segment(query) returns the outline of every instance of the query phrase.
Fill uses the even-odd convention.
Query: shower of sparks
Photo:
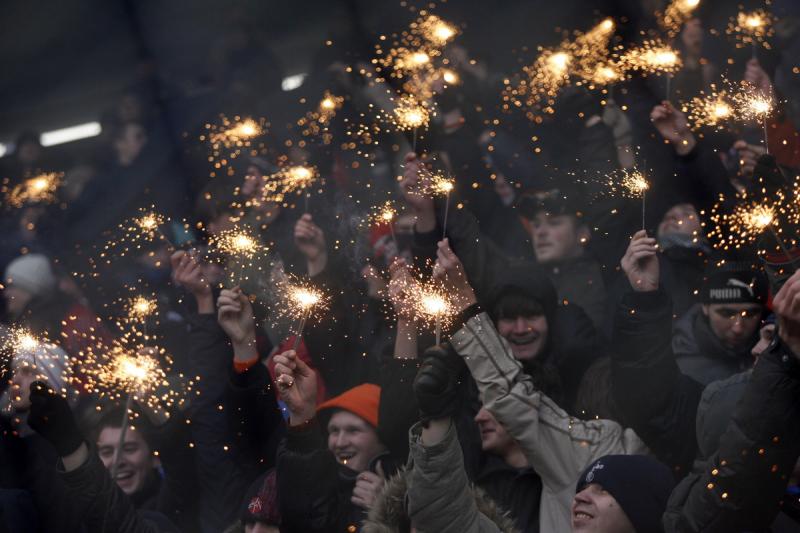
[[[402,131],[411,131],[420,128],[426,128],[430,119],[430,113],[427,108],[418,102],[412,96],[406,95],[399,99],[393,112],[397,128]]]
[[[331,122],[335,117],[337,112],[342,106],[344,102],[344,97],[334,95],[326,90],[323,97],[319,102],[316,108],[306,112],[304,116],[297,121],[297,126],[301,127],[301,134],[305,137],[311,137],[318,138],[325,145],[329,145],[333,141],[333,137],[329,129]],[[300,102],[305,103],[304,99]]]
[[[679,70],[682,66],[682,61],[678,51],[658,40],[649,40],[636,47],[624,51],[619,58],[619,62],[626,71],[640,72],[646,74],[673,74]]]
[[[642,171],[635,169],[622,169],[606,176],[606,184],[608,192],[612,195],[617,195],[628,198],[642,198],[650,186],[646,176]]]
[[[768,194],[763,187],[757,195],[742,193],[738,195],[734,206],[729,212],[722,196],[712,210],[710,218],[708,237],[715,247],[725,250],[741,248],[755,243],[768,231],[778,239],[784,239],[784,227],[795,227],[800,221],[800,210],[793,199],[789,200],[781,188]]]
[[[217,177],[217,171],[229,166],[230,162],[241,155],[243,151],[250,155],[257,156],[261,147],[255,143],[256,139],[266,133],[269,125],[265,119],[244,118],[237,116],[230,119],[221,114],[219,124],[205,124],[205,133],[200,136],[200,141],[209,143],[210,150],[209,161],[213,163],[214,169],[210,177]]]
[[[734,105],[737,110],[739,115],[742,120],[753,120],[761,122],[770,116],[774,110],[776,104],[774,98],[770,95],[765,94],[753,85],[746,82],[742,82],[739,91],[733,95]]]
[[[687,119],[694,129],[705,127],[714,127],[719,128],[723,124],[736,118],[736,114],[732,102],[730,95],[726,90],[717,91],[713,83],[709,94],[701,92],[700,96],[694,97],[682,107],[682,111],[687,114]]]
[[[128,300],[126,307],[129,319],[134,320],[143,320],[152,315],[157,311],[157,303],[156,299],[139,295]]]
[[[4,349],[10,350],[12,355],[24,352],[34,352],[43,346],[52,346],[48,341],[39,338],[26,328],[20,327],[13,327],[7,337],[3,344]]]
[[[277,172],[268,178],[268,183],[272,184],[267,191],[268,194],[274,194],[274,200],[279,200],[290,194],[301,194],[310,190],[313,185],[321,178],[316,167],[307,165],[291,165],[282,168]]]
[[[615,64],[610,60],[609,45],[616,26],[611,18],[604,20],[585,33],[575,32],[573,38],[551,48],[539,48],[539,55],[533,63],[522,68],[522,76],[515,85],[506,79],[506,88],[503,93],[504,109],[508,111],[511,107],[528,108],[531,112],[528,118],[532,118],[540,112],[552,113],[556,97],[559,91],[570,83],[573,75],[592,84],[603,85],[614,82],[621,74]]]
[[[231,258],[252,260],[262,253],[266,252],[267,247],[260,243],[259,239],[247,229],[236,228],[229,230],[223,231],[209,240],[209,250]]]
[[[149,254],[152,258],[155,253],[156,244],[172,245],[162,232],[159,227],[167,222],[167,218],[150,210],[140,209],[139,216],[128,219],[118,225],[117,230],[111,233],[108,239],[96,257],[92,259],[92,264],[95,269],[101,265],[112,267],[115,259],[134,255]]]
[[[370,214],[369,219],[373,225],[383,225],[392,224],[398,215],[397,209],[392,201],[387,201],[375,207]]]
[[[700,0],[672,0],[665,11],[659,14],[658,21],[659,25],[666,33],[670,39],[676,37],[680,32],[684,24],[692,18],[694,12],[700,3]]]
[[[270,308],[275,319],[280,318],[292,320],[299,320],[320,314],[325,311],[330,304],[330,298],[324,291],[299,277],[282,273],[280,277],[275,284],[276,294]]]
[[[441,47],[445,45],[458,35],[458,31],[456,27],[443,20],[435,15],[430,15],[425,18],[412,24],[412,33],[419,33],[425,39],[433,44],[434,46]]]
[[[733,36],[736,40],[736,44],[737,48],[760,45],[767,49],[771,48],[768,39],[774,35],[774,31],[773,27],[775,20],[774,16],[764,9],[761,9],[749,12],[739,12],[736,17],[731,18],[726,29],[726,33]]]
[[[51,173],[43,173],[28,179],[8,190],[4,190],[7,204],[13,207],[21,207],[25,205],[37,204],[44,205],[54,203],[57,199],[57,192],[63,180],[63,173]]]

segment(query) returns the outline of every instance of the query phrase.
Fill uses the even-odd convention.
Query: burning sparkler
[[[445,45],[457,35],[458,31],[456,27],[448,23],[435,15],[429,15],[420,22],[412,23],[412,32],[417,32],[424,38],[436,46],[441,47]]]
[[[442,329],[450,323],[455,315],[456,309],[449,295],[436,280],[435,281],[420,282],[416,289],[412,294],[414,299],[413,306],[419,319],[434,327],[436,342],[437,345],[441,343],[441,335]]]
[[[627,70],[638,71],[648,74],[673,74],[679,70],[682,65],[682,61],[678,51],[658,40],[649,40],[644,42],[639,46],[624,51],[619,60],[620,64]]]
[[[683,111],[687,114],[687,118],[694,129],[706,126],[720,128],[723,123],[735,118],[735,113],[729,93],[724,90],[718,92],[713,84],[709,95],[703,93],[699,96],[694,97],[684,106]]]
[[[240,285],[245,278],[244,272],[247,267],[253,265],[256,259],[264,256],[268,252],[268,247],[262,244],[256,235],[247,228],[235,228],[221,232],[209,240],[209,252],[218,254],[229,259],[229,266],[234,265],[231,272],[231,284]]]
[[[423,128],[427,127],[430,119],[430,113],[426,107],[417,101],[411,95],[405,95],[397,101],[394,111],[395,124],[400,131],[413,131],[413,136],[412,151],[416,151],[416,146],[417,132],[418,128]]]
[[[608,176],[607,186],[612,194],[619,194],[624,197],[637,199],[640,198],[642,202],[642,229],[646,229],[646,192],[650,188],[650,184],[645,173],[637,169],[623,169]]]
[[[767,119],[773,114],[776,103],[772,95],[764,93],[754,85],[747,82],[741,82],[739,91],[733,94],[732,98],[739,115],[742,120],[750,120],[755,121],[761,124],[763,128],[765,149],[769,152]]]
[[[211,151],[209,159],[213,162],[216,170],[228,165],[231,160],[239,156],[244,149],[252,152],[255,147],[254,143],[256,139],[266,133],[269,125],[265,119],[245,118],[236,115],[232,120],[221,114],[219,124],[205,124],[206,133],[200,136],[200,141],[208,141]],[[212,177],[216,176],[216,171],[211,173]]]
[[[42,205],[55,203],[57,196],[57,191],[62,183],[63,177],[63,173],[52,173],[43,173],[28,179],[6,191],[6,202],[13,207],[20,207],[31,204],[38,204]]]
[[[374,224],[379,225],[386,225],[390,228],[391,236],[397,249],[398,246],[394,228],[394,222],[398,214],[397,210],[394,204],[390,199],[374,209],[370,217]]]
[[[673,0],[664,12],[659,14],[659,24],[665,31],[670,39],[673,38],[679,34],[684,24],[691,19],[695,10],[700,5],[700,0]]]
[[[726,31],[727,35],[733,35],[737,42],[737,48],[741,48],[747,46],[751,46],[754,59],[757,54],[757,49],[759,45],[767,49],[771,48],[768,39],[774,35],[774,31],[773,26],[775,19],[773,15],[763,9],[759,9],[751,12],[739,12],[735,18],[731,18],[728,24]]]
[[[275,184],[275,189],[279,191],[282,197],[293,193],[298,194],[304,193],[305,208],[305,212],[308,212],[309,189],[319,178],[318,170],[314,166],[302,165],[294,165],[284,167],[270,177],[269,181]]]
[[[323,311],[330,304],[330,299],[322,290],[303,280],[294,276],[283,274],[282,278],[277,283],[277,297],[273,310],[277,316],[299,321],[295,330],[294,351],[298,348],[307,320],[315,313]]]

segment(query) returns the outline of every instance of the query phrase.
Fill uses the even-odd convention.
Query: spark
[[[736,117],[730,93],[725,90],[717,91],[715,86],[711,85],[711,93],[707,95],[703,93],[699,96],[694,97],[687,103],[683,107],[683,111],[687,114],[687,118],[694,129],[706,126],[719,128],[725,122]]]
[[[6,191],[6,200],[8,204],[14,207],[21,207],[28,204],[51,204],[55,202],[57,198],[57,192],[62,183],[63,177],[63,173],[52,173],[43,173],[28,179]]]
[[[213,237],[209,242],[210,249],[226,256],[244,259],[252,259],[267,250],[267,247],[260,243],[257,237],[247,229],[235,228],[230,230],[226,230]]]
[[[775,20],[774,16],[764,9],[761,9],[749,12],[740,12],[729,20],[726,33],[733,36],[736,40],[736,44],[737,48],[760,45],[767,49],[771,48],[768,39],[774,35],[774,29],[773,27]]]
[[[457,35],[457,29],[452,25],[435,15],[429,15],[420,22],[416,23],[419,33],[426,39],[435,45],[440,47],[445,45]]]
[[[664,12],[659,14],[659,25],[666,31],[668,38],[673,38],[679,34],[684,24],[691,19],[695,10],[700,5],[700,0],[673,0]]]
[[[460,78],[456,72],[450,69],[442,69],[442,79],[447,83],[451,85],[455,85],[460,83]]]
[[[682,61],[678,52],[672,48],[658,40],[647,40],[639,46],[624,51],[620,58],[619,62],[626,70],[637,71],[647,74],[672,74],[678,71],[682,65]]]
[[[266,133],[269,125],[265,119],[245,118],[234,116],[232,120],[224,115],[220,115],[219,124],[205,124],[205,131],[200,137],[200,141],[208,141],[210,149],[209,161],[213,163],[214,169],[211,174],[211,178],[217,176],[217,172],[227,166],[245,150],[252,154],[257,153],[259,149],[263,147],[255,144],[256,139]]]
[[[411,96],[407,95],[400,98],[394,110],[395,122],[398,129],[402,131],[408,131],[427,126],[430,119],[430,114],[428,110]]]
[[[275,282],[276,294],[275,301],[272,306],[272,310],[275,316],[295,320],[301,320],[322,312],[330,305],[330,298],[325,292],[308,281],[293,275],[286,274],[282,272],[280,278]]]
[[[283,196],[292,193],[300,193],[310,188],[319,178],[319,174],[316,167],[305,165],[292,165],[281,169],[275,174],[270,177],[271,180],[277,183],[277,187]]]
[[[375,207],[372,212],[369,218],[375,225],[391,224],[398,214],[398,212],[393,202],[389,200]]]

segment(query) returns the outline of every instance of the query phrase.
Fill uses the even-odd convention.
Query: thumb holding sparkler
[[[654,291],[658,289],[660,272],[655,239],[648,237],[645,230],[640,230],[633,236],[624,256],[621,261],[621,266],[626,275],[633,290],[637,292],[643,292]]]
[[[474,291],[467,278],[463,265],[458,257],[449,246],[449,239],[446,238],[438,242],[437,249],[437,260],[434,266],[433,274],[434,278],[439,279],[443,282],[453,301],[459,312],[461,312],[477,302]]]
[[[249,299],[238,286],[229,290],[224,288],[217,299],[218,315],[218,322],[230,339],[234,350],[234,360],[242,362],[257,359],[254,315],[252,305]]]
[[[198,312],[202,314],[208,314],[213,312],[213,296],[210,283],[205,279],[202,266],[193,253],[180,250],[173,253],[170,258],[170,262],[172,270],[172,278],[174,283],[183,287],[195,297],[198,307]]]
[[[316,413],[317,380],[316,373],[296,355],[293,349],[274,356],[276,381],[281,399],[286,403],[290,416],[289,422],[291,426],[297,426],[306,423],[314,418]]]

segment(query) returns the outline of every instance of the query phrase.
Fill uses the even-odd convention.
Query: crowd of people
[[[437,113],[428,129],[409,135],[385,130],[365,154],[347,148],[345,118],[354,119],[383,100],[359,72],[332,60],[309,80],[345,98],[326,140],[271,131],[271,148],[246,150],[220,165],[190,133],[179,151],[158,118],[158,103],[133,90],[108,114],[94,155],[64,163],[50,161],[36,134],[22,134],[13,153],[0,160],[6,192],[42,171],[61,171],[56,200],[6,204],[2,213],[2,380],[0,384],[0,532],[365,532],[556,532],[635,533],[800,531],[800,272],[800,232],[795,218],[742,246],[721,246],[709,236],[717,214],[750,197],[793,199],[800,168],[800,96],[797,80],[800,12],[789,3],[770,50],[715,49],[703,18],[689,19],[675,41],[685,60],[672,79],[638,75],[604,92],[580,86],[563,88],[551,113],[532,122],[516,114],[486,121],[486,110],[497,106],[504,78],[456,43],[444,51],[461,82],[436,97]],[[723,69],[779,103],[767,122],[694,130],[680,103],[708,88]],[[135,339],[134,356],[156,359],[165,371],[158,384],[178,392],[165,404],[155,390],[109,393],[96,367],[104,352]],[[314,165],[322,179],[301,194],[264,198],[272,176],[286,161]],[[288,277],[325,294],[325,304],[298,323],[275,288]],[[267,251],[248,260],[214,251],[214,238],[245,227]],[[645,168],[650,187],[644,199],[608,193],[606,175]],[[434,323],[420,316],[419,291],[430,281],[444,297],[448,311]],[[153,295],[154,307],[134,330],[125,316],[130,296]],[[131,241],[130,220],[156,211],[158,230]],[[441,173],[452,176],[456,189],[445,196],[424,193]],[[391,220],[368,216],[389,198],[399,207]],[[245,110],[269,113],[269,97]],[[19,342],[21,330],[37,342]]]

